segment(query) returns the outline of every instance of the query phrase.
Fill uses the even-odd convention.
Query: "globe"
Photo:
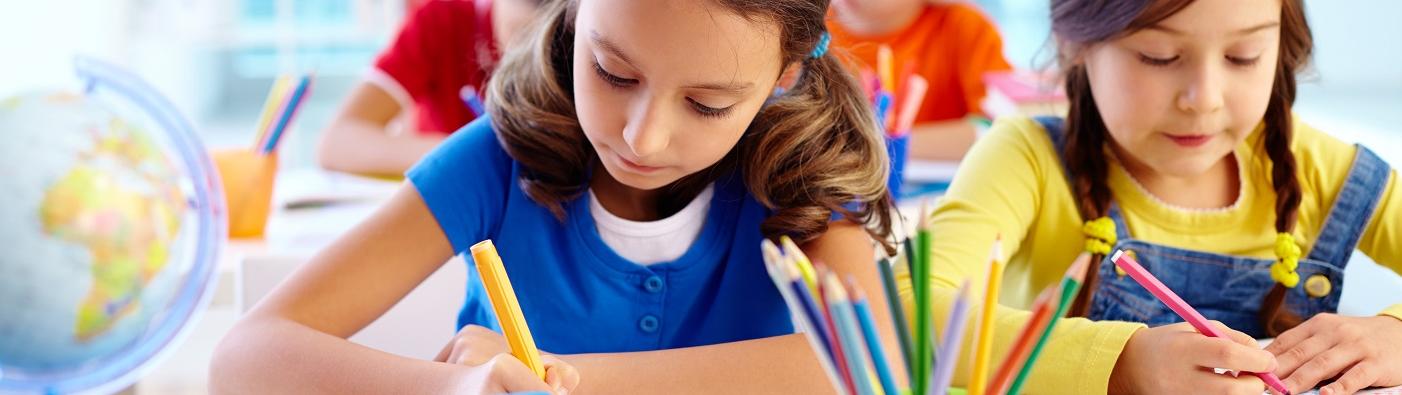
[[[94,60],[80,59],[76,62],[78,89],[29,92],[0,99],[0,392],[40,393],[107,392],[123,389],[182,337],[210,296],[218,251],[224,238],[223,198],[210,160],[186,121],[159,94],[133,75]]]

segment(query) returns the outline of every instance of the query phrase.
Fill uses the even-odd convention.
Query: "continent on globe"
[[[141,290],[168,264],[171,243],[179,233],[185,198],[179,187],[168,183],[175,174],[174,168],[146,136],[114,117],[105,128],[89,128],[94,147],[81,154],[77,163],[47,189],[39,209],[43,232],[52,236],[81,245],[91,254],[93,284],[78,307],[73,336],[83,343],[102,334],[120,320],[139,310]]]

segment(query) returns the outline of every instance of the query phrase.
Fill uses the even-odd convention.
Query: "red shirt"
[[[916,123],[922,123],[961,118],[969,114],[981,114],[980,102],[986,92],[981,78],[985,72],[1011,70],[1002,52],[1002,40],[996,27],[976,6],[962,3],[935,3],[927,6],[911,24],[893,33],[874,37],[863,37],[847,32],[839,22],[830,19],[828,25],[832,35],[834,46],[846,49],[868,68],[876,69],[878,47],[882,44],[889,45],[892,49],[897,76],[901,73],[905,64],[914,64],[915,72],[929,81],[929,89],[916,118]]]
[[[471,87],[483,93],[489,71],[499,57],[491,27],[491,0],[431,0],[423,3],[407,17],[392,44],[376,60],[375,67],[380,73],[370,76],[372,81],[387,91],[399,101],[412,103],[411,113],[415,129],[423,132],[449,134],[476,118],[470,108],[465,105],[461,94],[463,87]]]

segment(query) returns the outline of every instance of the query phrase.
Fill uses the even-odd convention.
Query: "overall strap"
[[[1308,255],[1308,259],[1329,263],[1341,268],[1345,267],[1359,240],[1373,216],[1374,212],[1389,179],[1391,170],[1388,164],[1367,148],[1359,145],[1354,162],[1344,183]]]
[[[1064,120],[1058,116],[1036,116],[1034,119],[1044,130],[1047,133],[1062,164],[1063,169],[1070,169],[1066,166],[1065,159],[1065,148],[1066,142],[1064,128]],[[1071,175],[1067,174],[1068,178]]]

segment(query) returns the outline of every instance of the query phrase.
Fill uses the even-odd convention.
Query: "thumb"
[[[1277,362],[1274,355],[1262,349],[1254,337],[1239,331],[1234,330],[1218,321],[1212,321],[1211,324],[1213,325],[1232,342],[1259,352],[1250,352],[1251,360],[1266,364],[1267,368],[1263,370],[1252,370],[1252,372],[1269,372],[1274,371],[1277,366]]]
[[[499,388],[505,392],[551,392],[552,388],[543,381],[533,371],[512,355],[503,353],[495,356],[485,365],[490,371],[489,380],[498,385],[487,386],[491,388]]]
[[[1214,326],[1218,331],[1226,336],[1229,340],[1242,345],[1256,348],[1260,348],[1259,344],[1254,337],[1239,331],[1233,329],[1218,321],[1210,321],[1210,325]]]

